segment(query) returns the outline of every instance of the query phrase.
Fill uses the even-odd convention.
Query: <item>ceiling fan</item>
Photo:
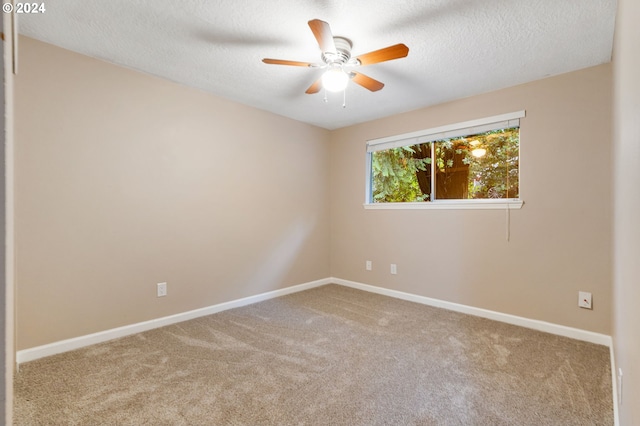
[[[384,87],[384,83],[353,70],[358,67],[406,57],[409,51],[408,47],[401,43],[354,57],[351,57],[352,42],[345,37],[333,36],[328,23],[318,19],[307,22],[320,47],[322,63],[313,63],[285,60],[265,58],[261,60],[267,64],[286,65],[326,69],[322,76],[309,87],[305,93],[310,94],[318,93],[323,87],[327,90],[337,92],[345,89],[349,79],[353,80],[357,84],[373,92],[380,90]]]

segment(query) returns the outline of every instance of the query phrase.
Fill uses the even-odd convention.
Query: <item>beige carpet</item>
[[[21,425],[547,425],[612,425],[613,421],[609,349],[605,347],[335,285],[329,285],[20,365],[15,381],[15,423]]]

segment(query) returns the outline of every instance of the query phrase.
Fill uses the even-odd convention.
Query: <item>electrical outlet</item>
[[[578,306],[582,308],[588,309],[592,309],[592,294],[588,292],[585,292],[579,291]]]
[[[390,273],[394,275],[397,274],[397,265],[395,264],[391,264],[390,267]]]
[[[372,261],[368,260],[366,262],[366,269],[367,271],[371,271],[372,269]]]
[[[167,295],[167,283],[165,282],[161,283],[157,283],[157,297],[163,297]]]

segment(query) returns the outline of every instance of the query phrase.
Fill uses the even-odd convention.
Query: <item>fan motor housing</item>
[[[326,52],[322,54],[322,59],[325,63],[330,64],[343,64],[347,62],[351,57],[352,42],[347,38],[335,36],[333,37],[336,50],[336,54]]]

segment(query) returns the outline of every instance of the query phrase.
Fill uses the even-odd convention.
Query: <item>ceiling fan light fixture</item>
[[[323,74],[322,79],[322,84],[325,89],[332,92],[339,92],[345,90],[348,82],[349,77],[341,68],[337,67],[333,67],[328,70]]]
[[[355,57],[351,56],[352,43],[350,39],[339,36],[333,36],[332,32],[328,23],[318,19],[312,19],[308,24],[320,48],[322,63],[314,63],[267,58],[263,58],[263,62],[267,64],[282,65],[317,68],[321,68],[326,70],[322,76],[313,82],[304,93],[309,94],[318,93],[323,87],[327,91],[338,92],[342,91],[346,94],[346,88],[350,79],[356,84],[372,92],[378,91],[385,87],[383,83],[351,69],[355,67],[364,66],[406,57],[409,51],[408,47],[401,43],[376,50]]]

